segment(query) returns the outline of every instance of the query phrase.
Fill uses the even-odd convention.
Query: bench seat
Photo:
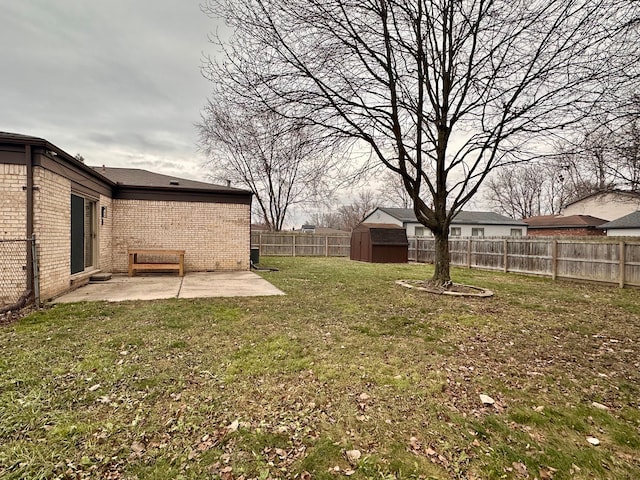
[[[129,264],[128,262],[128,274],[130,277],[134,275],[135,271],[153,271],[176,270],[181,277],[184,276],[184,250],[149,248],[130,248],[128,251]],[[170,256],[178,257],[176,262],[170,262],[164,261],[156,263],[138,261],[138,255],[167,257]]]

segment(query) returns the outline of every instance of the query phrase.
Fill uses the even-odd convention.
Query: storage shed
[[[350,255],[351,260],[355,260],[376,263],[408,263],[408,241],[405,229],[400,226],[389,224],[367,224],[361,223],[352,231]]]

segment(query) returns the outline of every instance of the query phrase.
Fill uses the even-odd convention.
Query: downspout
[[[27,144],[25,147],[25,160],[27,172],[26,199],[26,238],[30,240],[33,238],[34,230],[34,198],[33,194],[34,186],[34,176],[33,165],[32,146]],[[32,298],[34,295],[34,271],[33,267],[34,263],[33,253],[33,249],[30,245],[26,250],[27,266],[27,288]]]

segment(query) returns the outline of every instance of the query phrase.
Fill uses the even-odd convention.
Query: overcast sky
[[[200,0],[0,0],[2,23],[0,30],[0,87],[0,130],[42,137],[72,155],[83,154],[87,164],[139,168],[199,180],[206,180],[206,169],[202,168],[204,157],[197,151],[197,131],[195,127],[209,92],[208,82],[201,76],[200,69],[204,54],[215,54],[215,47],[208,42],[208,34],[216,30],[217,22],[200,12]]]

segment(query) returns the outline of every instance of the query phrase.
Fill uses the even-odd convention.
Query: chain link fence
[[[28,264],[28,252],[35,253],[35,238],[31,239],[0,239],[0,312],[4,309],[8,308],[17,304],[23,304],[27,303],[27,299],[31,300],[36,297],[36,292],[28,292],[28,279],[29,275]],[[34,254],[32,258],[37,258]]]

